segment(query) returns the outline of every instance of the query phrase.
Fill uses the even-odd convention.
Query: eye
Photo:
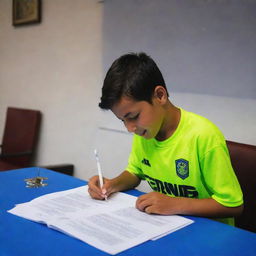
[[[139,113],[134,116],[129,117],[128,119],[131,120],[137,120],[140,114]]]

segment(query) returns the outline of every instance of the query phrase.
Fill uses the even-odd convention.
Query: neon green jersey
[[[235,207],[243,204],[243,197],[241,189],[231,164],[228,151],[224,137],[220,131],[215,125],[205,118],[190,112],[181,109],[181,118],[178,126],[173,135],[164,141],[158,141],[154,138],[148,140],[140,136],[134,135],[132,149],[126,170],[137,175],[138,177],[147,181],[153,190],[173,197],[206,198],[212,198],[221,204],[228,207]],[[233,224],[233,218],[218,219],[226,223]]]

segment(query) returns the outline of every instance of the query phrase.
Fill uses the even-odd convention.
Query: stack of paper
[[[48,194],[37,198],[29,202],[17,205],[8,212],[30,220],[46,224],[49,227],[60,231],[83,241],[101,250],[113,255],[146,241],[174,231],[192,223],[193,221],[183,217],[177,216],[167,216],[151,215],[141,212],[135,208],[136,197],[123,193],[117,193],[112,196],[106,201],[93,200],[89,195],[87,186],[83,186],[77,188],[55,193]]]

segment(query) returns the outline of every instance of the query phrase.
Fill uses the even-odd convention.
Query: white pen
[[[94,152],[96,160],[98,173],[100,185],[100,186],[102,190],[103,184],[103,179],[101,167],[98,154],[96,149],[95,148]],[[107,196],[106,195],[104,196],[105,200],[107,200]]]

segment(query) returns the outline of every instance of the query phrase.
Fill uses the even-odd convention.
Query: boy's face
[[[115,104],[111,110],[116,116],[118,119],[122,120],[128,131],[144,137],[144,138],[149,139],[156,137],[161,130],[164,120],[164,109],[161,100],[154,96],[151,104],[145,101],[136,101],[128,97],[123,96],[119,102]]]

